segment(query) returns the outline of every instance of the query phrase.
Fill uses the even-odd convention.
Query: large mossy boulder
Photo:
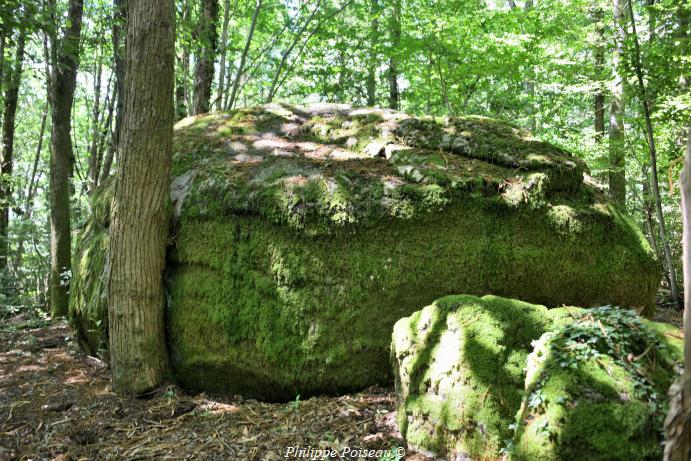
[[[666,410],[666,392],[674,378],[674,366],[682,361],[680,331],[672,327],[643,320],[631,311],[607,306],[588,310],[564,307],[554,309],[496,296],[479,297],[465,295],[445,297],[395,324],[391,355],[396,381],[398,422],[402,434],[410,447],[452,459],[495,459],[505,452],[510,459],[530,461],[587,460],[651,460],[661,458],[662,423]]]
[[[499,294],[551,305],[572,304],[592,306],[610,303],[643,309],[651,306],[661,275],[643,235],[584,178],[584,163],[558,147],[534,139],[526,132],[504,123],[480,117],[418,118],[394,111],[325,104],[302,109],[281,104],[187,118],[175,125],[172,191],[173,216],[166,276],[169,295],[166,316],[170,360],[178,381],[191,388],[246,394],[267,399],[288,399],[300,394],[347,391],[391,380],[387,351],[392,324],[437,298],[450,293]],[[107,322],[104,289],[110,186],[97,192],[92,217],[80,235],[73,269],[71,313],[84,345],[91,350],[103,349]]]

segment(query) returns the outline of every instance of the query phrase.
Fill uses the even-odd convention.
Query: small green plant
[[[297,411],[299,410],[300,398],[301,397],[300,394],[297,394],[294,400],[290,402],[289,407],[289,409],[293,411]]]

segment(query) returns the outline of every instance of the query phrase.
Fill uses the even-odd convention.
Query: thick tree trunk
[[[379,5],[378,0],[370,0],[370,19],[369,55],[366,84],[367,100],[367,106],[374,107],[376,102],[376,91],[378,58],[377,47],[379,39],[379,22],[378,18],[379,12]]]
[[[15,122],[25,49],[26,30],[22,29],[17,40],[14,61],[14,67],[6,74],[5,91],[2,132],[2,144],[0,148],[0,286],[2,290],[7,292],[10,285],[7,280],[9,265],[9,211],[11,206],[12,196],[11,179],[13,174]]]
[[[167,365],[164,337],[164,294],[163,275],[169,219],[170,173],[172,149],[175,21],[173,0],[129,0],[126,63],[126,110],[120,144],[119,166],[116,178],[115,193],[111,212],[108,285],[109,341],[114,391],[137,395],[154,388],[165,378]]]
[[[625,35],[624,31],[626,18],[626,2],[631,0],[614,0],[613,7],[615,38],[615,47],[612,59],[613,72],[614,76],[611,86],[611,98],[609,132],[609,191],[610,197],[615,203],[624,209],[626,198],[625,159],[625,144],[624,123],[625,103],[624,94],[623,63],[624,43]]]
[[[681,207],[683,226],[683,237],[682,241],[683,251],[684,299],[684,355],[685,359],[684,373],[671,387],[669,392],[670,400],[670,408],[665,423],[666,439],[664,457],[664,461],[688,461],[691,457],[691,227],[691,174],[691,123],[689,123],[687,131],[687,144],[684,169],[680,178],[681,194]]]
[[[228,105],[228,109],[232,109],[236,101],[236,98],[238,94],[238,90],[243,73],[246,60],[252,41],[259,13],[262,6],[262,0],[256,0],[255,7],[249,31],[241,58],[240,62],[234,82],[232,91]]]
[[[50,300],[52,316],[65,316],[68,311],[69,280],[71,271],[70,182],[73,156],[71,134],[71,117],[79,57],[79,48],[83,10],[83,0],[69,0],[67,24],[60,45],[55,39],[51,45],[53,60],[50,95],[52,120],[51,137],[50,181],[51,247]]]
[[[198,38],[201,42],[196,59],[195,68],[194,95],[193,112],[196,114],[205,113],[210,111],[210,102],[212,91],[212,87],[214,76],[214,62],[216,55],[218,44],[218,35],[217,31],[218,15],[218,0],[202,0],[202,16],[200,20],[199,34]]]
[[[389,108],[399,110],[400,108],[400,93],[398,83],[398,54],[401,36],[401,0],[394,0],[393,7],[393,11],[390,20],[391,50],[392,54],[389,59]]]

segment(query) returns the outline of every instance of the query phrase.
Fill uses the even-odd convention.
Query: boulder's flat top
[[[301,228],[316,220],[329,226],[361,223],[387,216],[408,219],[419,213],[440,209],[459,197],[497,197],[515,206],[544,201],[556,195],[582,201],[588,188],[583,185],[584,163],[560,148],[533,138],[528,132],[499,121],[480,117],[459,117],[447,118],[413,117],[401,112],[386,109],[352,108],[346,105],[322,104],[299,108],[286,105],[273,104],[254,108],[189,117],[176,124],[172,191],[176,214],[213,215],[220,213],[254,213]]]

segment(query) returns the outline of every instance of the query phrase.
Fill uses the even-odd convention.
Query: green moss
[[[443,120],[414,119],[400,113],[374,109],[354,110],[341,106],[314,108],[273,105],[186,118],[175,127],[172,198],[174,212],[167,267],[169,301],[167,323],[172,362],[181,382],[190,387],[238,392],[270,399],[291,399],[294,395],[358,389],[391,379],[387,360],[390,330],[395,321],[446,293],[497,294],[550,305],[573,304],[592,306],[610,303],[643,309],[651,306],[661,273],[641,232],[582,181],[581,162],[557,148],[534,140],[514,127],[474,117]],[[87,237],[79,243],[75,266],[86,268],[76,272],[75,321],[82,324],[89,296],[105,299],[102,285],[91,285],[88,272],[101,273],[86,256],[107,242]],[[97,193],[91,231],[107,227],[112,183]],[[500,138],[492,154],[492,137]],[[505,153],[520,166],[507,163]]]
[[[518,301],[489,296],[478,298],[471,296],[450,296],[442,299],[395,324],[391,353],[399,402],[398,420],[400,429],[409,446],[434,452],[442,455],[461,454],[474,458],[499,451],[504,439],[509,436],[508,423],[520,405],[520,389],[523,379],[523,369],[532,339],[539,336],[550,324],[547,309]]]
[[[667,346],[668,341],[658,330],[663,327],[659,324],[643,322],[630,312],[607,308],[600,308],[577,316],[577,320],[542,336],[528,360],[525,397],[517,417],[517,427],[510,458],[517,460],[559,460],[563,459],[612,460],[638,460],[659,459],[662,454],[661,443],[664,439],[662,427],[663,418],[667,411],[666,394],[674,376],[674,363],[683,360],[681,351]]]
[[[107,351],[108,341],[107,330],[108,319],[107,310],[107,284],[106,261],[108,250],[108,231],[101,224],[92,220],[79,234],[75,244],[79,250],[73,257],[69,312],[70,322],[80,345],[87,353],[107,359]],[[93,209],[98,210],[98,202]],[[96,216],[100,215],[95,210]]]
[[[498,457],[502,447],[515,460],[659,459],[662,439],[661,416],[665,414],[665,393],[672,379],[674,362],[681,360],[680,351],[668,347],[665,336],[656,331],[662,325],[643,322],[629,311],[610,308],[587,311],[576,308],[551,309],[514,300],[495,297],[449,296],[397,322],[394,328],[391,357],[396,379],[399,427],[409,446],[443,456],[476,459]]]

